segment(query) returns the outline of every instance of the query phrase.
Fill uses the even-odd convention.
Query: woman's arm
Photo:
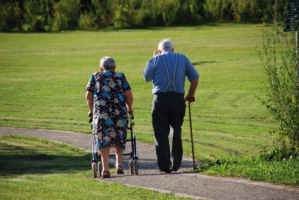
[[[87,91],[86,94],[86,99],[89,110],[88,115],[90,118],[93,114],[93,93],[89,91]]]
[[[133,110],[132,106],[133,102],[133,94],[131,90],[132,89],[127,89],[129,90],[125,90],[124,95],[125,95],[125,99],[128,112],[131,114],[133,114]]]

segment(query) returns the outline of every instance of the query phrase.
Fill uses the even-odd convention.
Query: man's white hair
[[[158,45],[158,49],[162,51],[163,50],[171,50],[173,47],[173,45],[171,41],[169,40],[171,39],[164,39],[160,41]]]

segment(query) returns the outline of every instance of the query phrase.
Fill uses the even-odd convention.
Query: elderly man
[[[199,74],[186,56],[182,54],[173,53],[174,49],[172,42],[168,39],[163,39],[158,45],[158,49],[154,51],[154,57],[149,60],[143,72],[143,76],[146,82],[153,81],[153,87],[152,92],[154,95],[152,105],[152,123],[155,139],[155,143],[157,159],[157,163],[161,173],[171,173],[171,171],[176,171],[180,168],[183,154],[181,134],[181,128],[184,119],[186,107],[185,100],[191,103],[195,101],[195,92],[198,85]],[[188,93],[184,99],[185,94],[184,87],[186,76],[191,84]],[[168,138],[170,133],[171,141],[171,149],[170,147]]]

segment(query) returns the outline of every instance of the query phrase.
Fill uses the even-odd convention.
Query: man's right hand
[[[157,49],[156,49],[153,54],[153,57],[160,54],[160,51]]]
[[[184,99],[190,103],[194,102],[195,101],[195,97],[193,96],[189,96],[189,95]]]

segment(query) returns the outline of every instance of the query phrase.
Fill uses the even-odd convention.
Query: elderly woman
[[[123,152],[126,142],[126,135],[128,123],[128,113],[133,114],[132,104],[133,102],[133,97],[130,86],[126,79],[125,75],[123,73],[115,72],[116,66],[114,59],[110,57],[103,57],[100,62],[100,72],[92,74],[86,88],[86,99],[89,110],[88,116],[93,116],[93,134],[96,135],[98,147],[101,155],[103,168],[102,175],[103,178],[110,178],[109,167],[109,156],[111,147],[115,147],[116,151],[116,164],[117,174],[123,174],[122,160]]]

